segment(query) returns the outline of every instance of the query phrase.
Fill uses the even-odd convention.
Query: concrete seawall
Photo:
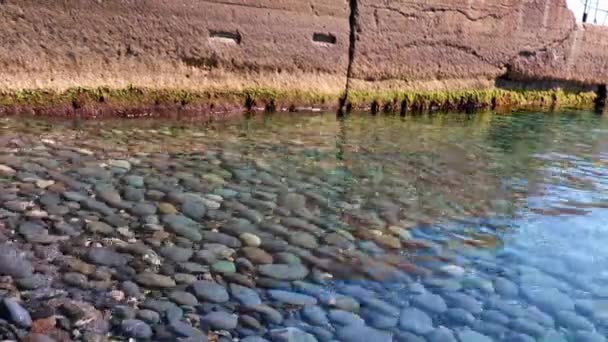
[[[460,92],[501,89],[501,83],[549,84],[584,91],[608,82],[608,27],[577,25],[564,0],[387,0],[176,0],[172,1],[98,0],[5,0],[0,3],[0,87],[7,100],[0,102],[6,106],[27,104],[37,91],[52,95],[54,105],[61,104],[65,98],[75,107],[74,95],[60,96],[74,88],[104,89],[96,99],[115,98],[114,89],[136,89],[140,92],[153,92],[152,96],[137,95],[149,105],[158,105],[160,95],[176,91],[207,95],[179,101],[182,105],[197,102],[198,106],[227,109],[257,105],[289,107],[300,106],[336,106],[338,98],[346,93],[353,102],[413,92]],[[14,95],[24,91],[32,96]]]

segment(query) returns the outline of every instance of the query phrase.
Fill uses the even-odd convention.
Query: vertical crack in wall
[[[608,96],[608,86],[607,84],[603,84],[598,86],[596,95],[595,104],[595,109],[598,113],[602,113],[606,110],[607,106]]]
[[[357,35],[358,25],[358,5],[357,0],[349,0],[350,13],[349,18],[349,31],[350,29],[349,40],[348,63],[347,69],[346,82],[344,92],[340,98],[339,105],[338,114],[341,115],[347,112],[348,95],[349,95],[353,64],[355,56],[356,48]]]

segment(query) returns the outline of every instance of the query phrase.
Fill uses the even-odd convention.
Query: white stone
[[[460,277],[464,275],[466,271],[463,267],[455,265],[445,265],[440,268],[440,270],[444,273],[445,273],[454,277]]]

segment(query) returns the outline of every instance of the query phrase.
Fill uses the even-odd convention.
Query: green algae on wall
[[[596,96],[594,92],[583,91],[579,92],[566,92],[560,89],[552,90],[507,90],[495,88],[493,89],[454,91],[412,92],[393,91],[389,92],[369,92],[351,91],[348,95],[348,103],[350,108],[358,110],[370,108],[372,112],[387,111],[414,112],[439,110],[448,111],[462,111],[474,109],[541,109],[570,108],[585,109],[592,108]]]
[[[164,108],[195,108],[199,111],[208,112],[219,110],[245,111],[249,110],[264,109],[268,111],[289,110],[295,111],[299,107],[318,107],[326,109],[336,109],[339,104],[340,94],[328,94],[303,91],[283,91],[267,88],[246,88],[239,90],[211,90],[203,92],[184,90],[141,88],[131,86],[126,88],[116,89],[106,87],[92,88],[72,88],[64,91],[44,90],[28,90],[0,92],[0,107],[9,108],[30,108],[43,114],[54,110],[59,114],[69,114],[78,109],[106,108],[110,109],[163,107]],[[449,111],[464,111],[478,109],[540,109],[569,108],[585,109],[593,107],[596,96],[595,92],[567,92],[560,89],[554,90],[507,90],[495,88],[482,90],[418,92],[372,92],[350,91],[347,95],[348,109],[392,112]]]
[[[118,108],[147,108],[151,106],[178,107],[203,107],[207,110],[213,111],[214,107],[241,111],[262,108],[271,111],[282,109],[295,109],[299,106],[317,106],[333,108],[338,100],[339,94],[328,94],[303,91],[280,91],[275,89],[250,87],[238,90],[223,90],[195,91],[175,89],[164,89],[142,88],[130,86],[122,89],[115,89],[106,87],[90,88],[71,88],[64,91],[58,91],[45,89],[10,91],[0,92],[0,106],[7,108],[21,108],[26,107],[36,110],[59,108],[67,108],[72,109],[105,107]]]

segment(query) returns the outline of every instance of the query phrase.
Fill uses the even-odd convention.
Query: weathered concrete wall
[[[251,87],[308,91],[339,95],[344,91],[348,80],[349,91],[377,92],[390,91],[458,90],[494,87],[497,79],[560,81],[594,84],[608,83],[608,28],[577,25],[564,0],[175,0],[0,0],[0,90],[12,89],[90,87],[107,86],[117,88],[133,85],[143,87],[195,90],[221,89],[236,90]]]
[[[608,83],[608,26],[585,25],[579,26],[560,44],[520,56],[512,62],[510,73],[511,78],[530,79],[549,79],[588,83]]]
[[[492,86],[497,77],[514,75],[522,79],[550,78],[597,83],[608,78],[606,64],[608,56],[608,32],[605,28],[589,27],[577,27],[573,14],[566,6],[565,0],[451,0],[390,0],[384,1],[358,0],[358,25],[355,57],[351,75],[356,81],[352,81],[353,89],[363,90],[370,89],[451,89]],[[560,60],[554,60],[554,55],[559,55]]]
[[[248,86],[303,89],[339,93],[343,91],[348,61],[349,31],[349,8],[347,0],[69,0],[2,0],[0,4],[0,88],[33,88],[44,87],[61,89],[77,86],[105,86],[122,87],[131,84],[138,86],[179,88],[198,90],[213,87],[234,89]],[[326,43],[313,41],[314,33],[327,34],[335,38],[335,42]]]

